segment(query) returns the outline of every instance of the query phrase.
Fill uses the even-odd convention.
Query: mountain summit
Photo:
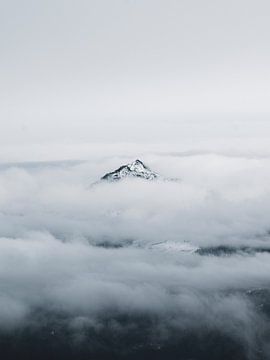
[[[106,174],[100,179],[102,180],[113,181],[117,181],[122,179],[126,177],[135,177],[142,178],[148,180],[153,180],[159,178],[160,176],[154,172],[149,169],[142,161],[137,159],[131,163],[124,165],[120,167],[114,171]]]

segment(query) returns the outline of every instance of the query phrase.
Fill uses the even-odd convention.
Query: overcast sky
[[[23,0],[0,0],[0,59],[1,133],[0,138],[2,143],[34,142],[87,141],[109,142],[116,141],[175,141],[181,136],[192,136],[199,132],[206,135],[217,135],[221,132],[235,133],[235,121],[248,122],[247,136],[252,136],[254,127],[256,135],[270,134],[269,118],[270,104],[270,6],[268,0],[229,0],[225,1],[209,0],[57,0]],[[197,122],[207,122],[206,126],[197,125]],[[233,129],[227,122],[233,123]]]

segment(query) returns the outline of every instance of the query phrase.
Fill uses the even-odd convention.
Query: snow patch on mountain
[[[101,179],[101,180],[112,181],[118,181],[124,178],[141,178],[147,180],[172,180],[176,181],[179,179],[173,179],[165,178],[161,176],[153,171],[142,162],[141,160],[137,159],[131,163],[124,165],[113,171],[105,174]]]
[[[169,241],[166,241],[154,244],[153,244],[149,247],[152,249],[167,252],[174,252],[172,253],[181,252],[192,253],[196,252],[199,248],[196,246],[195,246],[188,242],[179,242]]]

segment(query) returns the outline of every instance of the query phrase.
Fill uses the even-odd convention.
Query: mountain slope
[[[151,170],[141,161],[137,159],[133,162],[122,166],[117,169],[116,170],[106,174],[100,179],[102,180],[113,181],[117,181],[122,179],[126,177],[135,177],[142,178],[148,180],[154,180],[160,178],[160,176],[156,173]]]

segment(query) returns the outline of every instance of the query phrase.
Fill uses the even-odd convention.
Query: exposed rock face
[[[120,167],[114,171],[106,174],[100,179],[102,180],[113,181],[117,181],[122,179],[126,177],[137,177],[142,178],[148,180],[154,180],[161,177],[158,174],[152,171],[141,161],[137,159],[133,162],[126,165],[124,165]]]

